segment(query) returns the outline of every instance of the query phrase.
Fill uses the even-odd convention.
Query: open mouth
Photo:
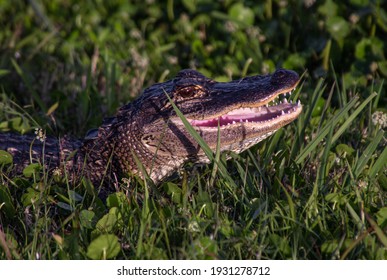
[[[299,115],[302,109],[302,106],[299,100],[296,102],[288,101],[286,97],[279,101],[280,94],[271,101],[262,106],[249,108],[241,108],[232,110],[221,116],[212,119],[200,120],[195,120],[189,119],[192,126],[205,128],[228,126],[244,124],[248,124],[252,125],[259,124],[282,121],[291,121]],[[290,95],[294,90],[294,89],[282,95]]]

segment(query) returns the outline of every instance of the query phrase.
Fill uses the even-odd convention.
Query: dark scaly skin
[[[221,151],[230,150],[239,153],[254,145],[298,117],[302,109],[300,104],[283,103],[276,106],[265,107],[279,95],[292,91],[299,82],[299,76],[293,71],[280,69],[269,75],[253,76],[224,83],[214,81],[193,70],[181,70],[174,79],[151,86],[135,101],[120,108],[115,117],[107,119],[102,126],[89,135],[81,142],[69,138],[57,139],[49,137],[43,142],[28,136],[23,136],[10,133],[0,134],[0,150],[6,150],[13,155],[15,168],[18,172],[29,162],[38,160],[49,170],[65,171],[73,181],[85,175],[95,184],[118,179],[133,173],[143,177],[136,162],[135,157],[140,161],[152,180],[157,183],[189,161],[198,162],[209,162],[204,153],[177,116],[168,99],[167,94],[177,106],[195,129],[212,149],[216,149],[219,120]]]
[[[14,161],[13,173],[22,173],[24,167],[33,162],[38,162],[43,166],[50,167],[47,169],[60,168],[66,168],[65,165],[69,167],[74,166],[74,158],[71,154],[82,146],[82,141],[68,137],[68,136],[59,139],[51,136],[46,137],[44,141],[39,140],[36,135],[32,134],[22,135],[14,133],[0,133],[0,150],[5,150],[12,154]]]

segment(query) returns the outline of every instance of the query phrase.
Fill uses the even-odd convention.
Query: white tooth
[[[297,105],[300,106],[301,106],[300,100],[298,100]]]
[[[292,102],[293,101],[289,100],[289,103],[292,104]]]
[[[243,121],[241,118],[240,120],[241,124]]]
[[[245,122],[248,123],[249,121],[248,122],[247,118]]]
[[[237,123],[233,120],[232,123],[233,124]]]
[[[288,103],[288,102],[287,98],[284,98],[284,103]]]
[[[282,109],[281,114],[281,115],[285,115],[285,113]]]

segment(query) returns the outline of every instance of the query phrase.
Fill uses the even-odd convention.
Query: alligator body
[[[50,172],[66,172],[72,181],[85,175],[95,184],[133,174],[143,175],[138,166],[139,160],[155,184],[175,171],[187,161],[200,162],[208,162],[207,158],[197,142],[188,132],[173,108],[168,96],[184,115],[193,127],[207,143],[211,149],[215,150],[218,140],[218,129],[220,137],[220,151],[242,152],[275,132],[275,131],[296,119],[302,110],[301,104],[288,102],[285,97],[282,102],[275,104],[275,99],[294,90],[299,81],[299,76],[293,71],[279,69],[272,74],[252,76],[228,82],[217,82],[193,70],[181,70],[174,79],[154,85],[145,90],[137,100],[122,107],[114,117],[105,120],[102,126],[88,134],[84,140],[80,141],[66,137],[59,139],[49,137],[38,139],[32,135],[18,135],[10,133],[0,134],[0,150],[6,150],[14,156],[14,169],[20,172],[26,164],[38,161]]]

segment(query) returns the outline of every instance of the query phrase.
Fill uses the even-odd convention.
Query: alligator
[[[239,153],[249,148],[272,134],[277,130],[295,120],[303,109],[299,101],[293,103],[285,97],[295,89],[300,79],[294,71],[279,69],[271,74],[251,76],[228,82],[217,82],[194,70],[187,69],[181,71],[171,80],[150,86],[134,101],[120,108],[115,116],[104,120],[103,124],[97,129],[90,131],[83,140],[77,140],[67,136],[59,139],[51,136],[39,137],[30,134],[24,135],[9,132],[0,134],[0,150],[5,150],[13,156],[13,170],[20,173],[25,166],[33,162],[38,162],[49,172],[55,172],[73,181],[87,176],[93,184],[108,185],[132,174],[144,177],[144,170],[156,184],[169,176],[187,162],[205,163],[209,161],[206,155],[192,135],[187,131],[186,126],[173,107],[174,104],[213,151],[217,149],[218,139],[220,143],[220,151],[231,151]],[[279,101],[279,95],[285,96]]]

